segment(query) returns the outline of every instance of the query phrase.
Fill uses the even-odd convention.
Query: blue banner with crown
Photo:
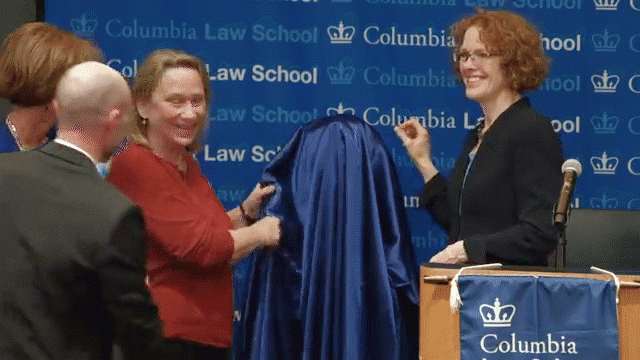
[[[460,310],[460,326],[461,360],[610,360],[619,359],[616,299],[616,287],[613,281],[578,278],[520,276],[459,276],[459,284],[462,303]]]

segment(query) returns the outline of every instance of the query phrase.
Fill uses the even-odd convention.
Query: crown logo
[[[516,309],[514,305],[508,305],[500,306],[500,302],[498,298],[496,298],[493,306],[485,304],[481,305],[479,309],[485,327],[511,327],[511,321],[515,313]]]
[[[617,7],[620,0],[594,0],[595,6],[596,6],[596,10],[617,10]]]
[[[80,18],[75,18],[71,20],[71,27],[73,32],[77,35],[81,37],[91,37],[96,33],[98,23],[96,17],[90,17],[84,12]]]
[[[355,109],[351,108],[345,108],[342,103],[339,103],[339,105],[337,108],[329,107],[327,110],[327,116],[340,115],[344,114],[349,115],[355,115]]]
[[[605,69],[603,75],[596,74],[591,76],[591,80],[594,87],[594,92],[599,93],[609,93],[616,92],[616,88],[619,82],[620,78],[616,75],[610,76]]]
[[[355,73],[355,68],[348,66],[344,66],[343,62],[340,62],[337,67],[328,67],[327,71],[329,78],[331,84],[351,84]]]
[[[615,52],[620,41],[620,35],[609,35],[608,30],[605,29],[602,34],[594,34],[592,37],[592,41],[594,45],[596,51],[601,52]]]
[[[595,174],[607,174],[609,175],[614,174],[620,160],[616,157],[608,157],[604,151],[602,157],[596,157],[598,156],[591,157],[590,161]]]
[[[590,200],[590,204],[592,208],[599,209],[615,209],[617,208],[619,203],[617,198],[607,198],[606,193],[600,198],[591,198]]]
[[[329,26],[327,30],[330,40],[332,44],[351,44],[353,37],[355,33],[355,27],[351,26],[345,26],[341,20],[338,26]]]
[[[603,117],[595,116],[591,117],[591,122],[594,128],[594,132],[597,134],[614,134],[619,122],[619,118],[615,116],[609,116],[605,111],[602,116]]]

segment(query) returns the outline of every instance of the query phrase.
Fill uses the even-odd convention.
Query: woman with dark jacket
[[[435,167],[431,159],[429,132],[413,119],[397,127],[396,132],[424,179],[425,186],[420,198],[420,206],[429,210],[436,220],[449,232],[449,245],[429,260],[438,263],[493,263],[546,266],[548,254],[554,249],[557,241],[557,232],[552,223],[553,208],[562,184],[561,168],[563,159],[561,143],[549,120],[531,108],[529,99],[523,96],[524,91],[536,89],[543,81],[548,71],[548,58],[544,55],[538,31],[522,17],[506,11],[479,11],[475,14],[463,19],[453,26],[455,68],[465,88],[465,95],[480,104],[485,118],[466,138],[460,155],[447,182]]]

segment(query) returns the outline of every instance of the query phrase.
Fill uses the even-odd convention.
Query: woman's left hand
[[[468,258],[463,243],[463,239],[455,243],[448,246],[444,249],[432,257],[429,262],[433,263],[450,264],[460,264],[468,262]]]
[[[275,190],[275,185],[269,185],[262,187],[260,183],[258,183],[248,197],[243,201],[242,206],[246,213],[246,215],[255,220],[259,216],[260,207],[265,198],[272,194]]]

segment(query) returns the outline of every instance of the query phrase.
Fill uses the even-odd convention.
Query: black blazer
[[[132,202],[99,176],[93,163],[83,154],[71,148],[52,142],[37,150],[0,154],[0,360],[46,359],[109,359],[114,339],[122,350],[125,359],[155,359],[165,357],[161,350],[161,324],[157,311],[144,284],[146,249],[142,215]]]
[[[547,265],[547,255],[556,246],[558,234],[552,222],[553,209],[562,185],[561,167],[563,160],[561,143],[549,120],[530,108],[529,99],[523,98],[503,112],[485,134],[465,179],[469,158],[468,154],[478,141],[477,130],[471,131],[465,140],[461,154],[457,160],[447,185],[443,177],[439,174],[427,183],[420,198],[421,206],[429,209],[436,220],[448,231],[450,244],[462,238],[471,263],[500,262],[504,264],[533,265]]]

